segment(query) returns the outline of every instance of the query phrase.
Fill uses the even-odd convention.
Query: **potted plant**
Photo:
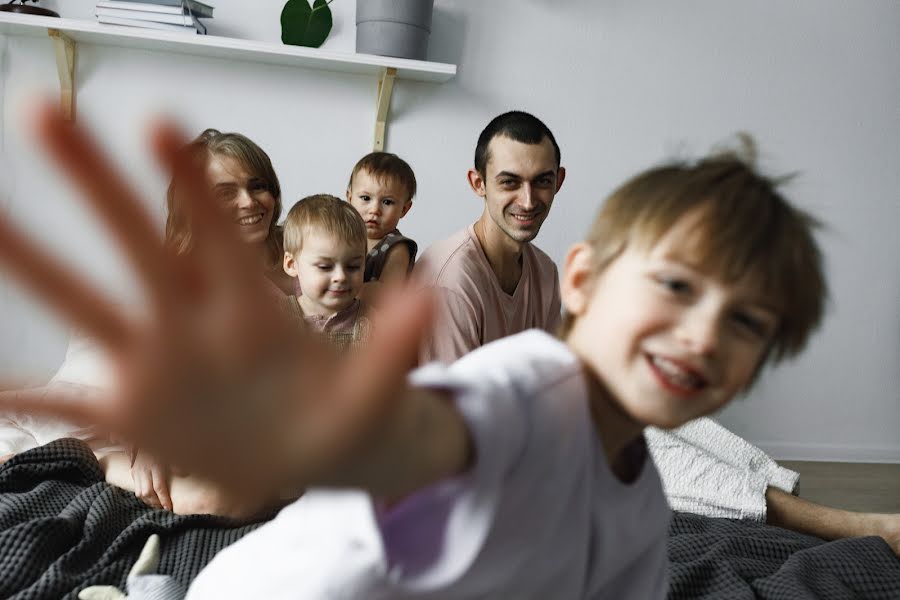
[[[320,47],[330,33],[333,23],[332,14],[328,5],[334,0],[315,0],[311,7],[308,0],[288,0],[284,6],[281,14],[282,36],[282,42],[286,44],[313,47]]]
[[[357,0],[356,9],[356,52],[421,60],[426,60],[428,39],[431,27],[434,0]]]

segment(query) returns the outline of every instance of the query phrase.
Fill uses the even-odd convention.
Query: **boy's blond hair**
[[[774,363],[799,353],[821,321],[827,296],[827,286],[823,270],[823,258],[812,232],[821,225],[813,216],[792,206],[777,190],[779,182],[760,175],[742,155],[734,151],[712,155],[694,164],[678,162],[651,169],[636,176],[614,191],[601,208],[586,240],[593,250],[596,271],[598,275],[629,246],[650,250],[661,237],[687,214],[698,215],[685,251],[697,261],[698,266],[728,282],[734,282],[749,274],[774,304],[779,323],[766,358]],[[561,327],[561,337],[567,336],[574,321],[573,315],[565,314]],[[752,141],[747,136],[744,141],[748,155],[753,156]]]
[[[360,171],[364,171],[381,183],[389,179],[396,181],[407,190],[408,196],[404,201],[411,201],[416,194],[417,186],[415,175],[409,164],[397,155],[385,152],[372,152],[360,159],[353,168],[348,184],[348,189],[352,189],[353,179]]]
[[[304,234],[312,230],[329,234],[360,250],[361,254],[366,254],[367,243],[366,226],[358,212],[349,204],[335,196],[324,194],[318,194],[303,198],[290,209],[284,224],[284,249],[296,257],[302,249]]]

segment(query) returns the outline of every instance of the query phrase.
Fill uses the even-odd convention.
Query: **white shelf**
[[[195,56],[305,68],[374,76],[378,79],[373,150],[383,150],[392,90],[395,79],[442,83],[456,75],[456,65],[352,53],[339,52],[231,38],[101,24],[93,21],[56,18],[14,13],[0,12],[0,34],[46,38],[48,33],[54,44],[60,81],[60,102],[66,118],[74,120],[76,91],[75,78],[76,47],[79,43],[180,53]]]
[[[395,68],[399,79],[440,83],[450,80],[456,73],[456,65],[324,50],[214,36],[115,26],[88,21],[0,12],[0,33],[25,36],[46,37],[48,29],[56,29],[75,41],[102,45],[181,53],[200,56],[360,74],[377,75],[385,68]]]
[[[48,29],[56,29],[78,43],[82,43],[180,53],[208,57],[377,76],[386,68],[396,68],[396,78],[401,79],[440,83],[448,81],[456,74],[456,65],[352,53],[340,52],[214,36],[115,26],[90,21],[0,12],[0,33],[23,36],[46,37]]]

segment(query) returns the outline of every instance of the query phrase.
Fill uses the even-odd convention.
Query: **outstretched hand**
[[[180,150],[185,140],[169,122],[157,125],[151,135],[153,155],[184,184],[191,201],[192,250],[185,256],[171,252],[134,191],[86,131],[65,121],[56,108],[44,105],[34,122],[37,138],[74,183],[117,242],[145,292],[145,307],[139,316],[124,311],[0,217],[0,263],[26,287],[104,347],[114,364],[116,383],[104,401],[45,396],[40,404],[5,399],[5,407],[51,414],[98,424],[165,462],[234,487],[261,486],[267,489],[314,484],[353,483],[350,465],[383,435],[399,397],[406,392],[405,375],[415,362],[420,334],[429,319],[430,304],[424,294],[397,295],[380,313],[376,336],[365,349],[339,361],[316,336],[300,333],[279,305],[253,257],[238,241],[231,222],[215,205],[200,165],[186,163]]]

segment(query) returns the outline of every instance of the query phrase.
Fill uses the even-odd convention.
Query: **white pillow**
[[[72,332],[64,361],[46,386],[31,389],[36,392],[43,390],[50,392],[65,388],[72,392],[89,394],[98,389],[110,389],[112,381],[112,373],[108,358],[94,341],[80,334]],[[0,415],[0,455],[21,452],[62,437],[76,437],[92,443],[94,439],[93,432],[61,419],[24,413],[6,414]],[[109,445],[101,440],[97,447]]]
[[[64,383],[108,389],[112,383],[112,373],[108,357],[94,341],[77,332],[73,332],[69,342],[63,364],[59,368],[49,382],[48,386]]]

